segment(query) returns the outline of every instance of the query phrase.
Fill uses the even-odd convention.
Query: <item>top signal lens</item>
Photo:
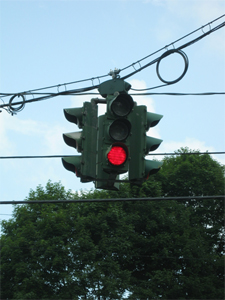
[[[130,95],[126,94],[121,94],[112,102],[111,107],[111,109],[114,114],[119,117],[124,117],[128,115],[131,111],[133,107],[134,103],[132,98]]]
[[[123,164],[124,164],[127,159],[127,151],[122,147],[118,145],[114,145],[116,146],[113,146],[107,155],[107,157],[109,161],[112,165],[119,166]]]

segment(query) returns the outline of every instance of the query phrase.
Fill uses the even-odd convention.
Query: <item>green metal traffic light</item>
[[[63,134],[63,137],[66,144],[76,149],[82,155],[78,155],[62,158],[63,165],[68,170],[73,172],[80,178],[81,182],[95,181],[95,188],[105,189],[118,190],[120,180],[118,175],[128,173],[128,181],[140,185],[151,175],[159,171],[163,163],[152,160],[146,160],[145,157],[149,152],[157,149],[163,140],[147,136],[146,133],[150,128],[156,126],[162,117],[162,115],[148,112],[146,106],[136,104],[128,93],[131,85],[120,78],[114,78],[99,85],[99,92],[106,100],[96,99],[92,99],[91,102],[85,102],[83,107],[77,108],[64,109],[64,113],[67,120],[78,125],[82,131]],[[97,112],[97,103],[101,103],[106,104],[106,113],[98,117]]]
[[[130,86],[130,85],[122,80],[117,78],[117,79],[107,81],[101,84],[99,88],[99,91],[102,96],[106,98],[107,109],[106,114],[99,117],[98,120],[98,137],[97,160],[97,175],[96,188],[118,189],[119,185],[115,180],[119,180],[119,175],[128,172],[129,166],[129,140],[131,128],[131,124],[127,117],[132,111],[134,104],[132,97],[126,93]]]
[[[135,106],[133,110],[132,114],[130,114],[130,121],[132,125],[131,135],[130,140],[130,151],[129,174],[129,181],[133,182],[137,184],[142,184],[149,176],[154,174],[158,172],[162,165],[162,162],[151,160],[146,160],[145,157],[150,151],[154,151],[158,148],[162,141],[163,140],[147,136],[146,133],[150,128],[156,126],[163,116],[162,115],[148,112],[146,106]]]
[[[66,144],[76,149],[82,155],[78,155],[69,157],[62,157],[62,163],[66,169],[75,173],[77,177],[80,177],[81,182],[87,182],[95,180],[96,174],[96,158],[97,136],[97,104],[93,100],[90,102],[84,102],[83,107],[78,108],[74,108],[64,109],[64,114],[67,120],[73,123],[77,124],[78,128],[83,129],[82,131],[63,134],[63,137]]]

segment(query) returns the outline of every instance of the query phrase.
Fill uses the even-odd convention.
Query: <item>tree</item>
[[[60,204],[54,205],[50,204],[38,205],[40,204],[23,205],[14,209],[13,219],[2,224],[3,232],[1,239],[1,274],[2,292],[1,299],[7,298],[20,299],[101,299],[120,299],[126,288],[129,278],[129,272],[121,269],[118,260],[118,252],[123,256],[125,244],[121,245],[130,226],[124,222],[124,211],[117,206],[93,203],[88,205],[84,204]],[[79,199],[78,194],[74,194],[70,191],[66,192],[61,184],[48,182],[45,189],[38,185],[36,192],[32,190],[26,200],[30,201],[42,199]],[[80,197],[89,197],[84,194]]]
[[[222,235],[224,234],[223,219],[224,202],[215,199],[207,200],[196,200],[193,196],[223,194],[224,169],[208,155],[190,154],[188,149],[181,149],[176,157],[166,157],[161,171],[152,177],[140,187],[121,184],[120,192],[96,190],[78,194],[64,189],[61,184],[48,182],[45,189],[39,185],[35,191],[30,191],[27,201],[42,199],[76,199],[146,197],[191,195],[193,199],[189,201],[144,201],[105,203],[49,204],[26,204],[14,208],[13,219],[2,223],[1,250],[1,299],[97,299],[101,300],[118,299],[223,299],[223,250]]]

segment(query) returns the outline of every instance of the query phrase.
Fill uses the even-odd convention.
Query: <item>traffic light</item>
[[[84,102],[83,107],[75,108],[64,109],[64,114],[67,120],[73,123],[77,124],[78,128],[83,129],[82,131],[63,134],[63,137],[66,144],[77,149],[77,151],[82,155],[78,155],[69,157],[62,157],[62,163],[66,169],[75,173],[77,177],[80,177],[80,182],[87,182],[95,180],[96,174],[96,158],[97,136],[97,105],[93,99],[91,102]]]
[[[130,121],[132,125],[132,133],[130,139],[130,151],[129,174],[129,181],[133,182],[136,184],[141,184],[151,175],[157,173],[162,165],[162,162],[151,160],[146,160],[145,157],[150,151],[154,151],[158,148],[162,141],[161,139],[154,138],[146,135],[146,132],[152,127],[156,126],[159,122],[163,116],[162,115],[148,112],[146,106],[141,105],[139,106],[135,106],[131,115],[130,116]]]
[[[106,113],[98,118],[98,135],[97,158],[97,175],[96,188],[114,189],[118,189],[119,184],[115,181],[119,179],[119,175],[128,172],[129,167],[130,147],[130,143],[129,141],[131,129],[131,124],[128,118],[129,115],[132,111],[134,104],[132,97],[127,92],[131,86],[121,79],[117,78],[116,79],[107,81],[101,84],[99,88],[99,91],[102,96],[106,98]]]
[[[66,144],[76,149],[82,155],[78,155],[62,158],[63,165],[68,170],[73,172],[80,178],[81,182],[86,182],[95,181],[95,187],[100,189],[119,190],[120,174],[128,173],[128,181],[132,183],[140,185],[151,175],[159,171],[163,163],[152,160],[146,160],[145,157],[149,152],[157,149],[163,140],[155,138],[145,135],[149,128],[156,126],[161,119],[163,115],[147,112],[146,106],[136,104],[128,93],[131,85],[118,77],[99,84],[99,92],[106,100],[96,99],[92,99],[91,102],[85,102],[83,107],[64,109],[64,113],[67,120],[78,125],[82,131],[63,134],[63,137]],[[106,113],[98,117],[98,111],[97,103],[106,104]]]

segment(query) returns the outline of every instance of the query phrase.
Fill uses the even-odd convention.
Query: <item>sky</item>
[[[120,72],[121,77],[130,73],[171,49],[181,46],[225,21],[225,17],[199,30],[195,33],[173,44],[173,42],[219,17],[225,13],[225,0],[126,0],[84,1],[50,0],[40,1],[36,0],[22,1],[0,0],[0,93],[19,93],[36,89],[54,86],[54,88],[43,90],[43,92],[55,92],[91,86],[110,79],[110,75],[99,79],[116,68],[123,69],[161,49],[158,53]],[[148,111],[164,115],[159,124],[147,134],[164,140],[155,153],[169,153],[184,147],[204,152],[225,151],[225,103],[224,95],[200,96],[178,96],[153,95],[149,96],[132,96],[138,105],[146,105]],[[67,121],[63,113],[63,108],[82,107],[84,101],[90,101],[93,96],[89,95],[70,96],[66,95],[32,103],[27,103],[22,111],[12,116],[4,108],[0,114],[0,156],[67,155],[77,155],[76,150],[66,145],[61,134],[78,130],[76,125]],[[82,183],[72,172],[68,172],[62,165],[60,157],[50,159],[0,159],[0,201],[24,200],[28,196],[30,189],[35,190],[40,183],[44,187],[48,181],[59,182],[67,189],[77,191],[94,189],[93,183]],[[225,92],[225,26],[184,49],[189,61],[189,67],[184,77],[175,84],[151,90],[148,92],[164,93],[168,92],[185,93]],[[127,79],[134,89],[150,88],[163,84],[157,76],[155,64],[135,74]],[[174,54],[161,61],[159,70],[162,78],[172,81],[181,75],[184,69],[184,62],[180,54]],[[13,205],[0,205],[0,220],[12,218]],[[214,159],[225,165],[225,155],[212,155]],[[104,114],[106,106],[102,103],[99,107],[99,115]],[[0,104],[9,102],[10,97],[1,97]],[[89,80],[73,84],[65,84],[85,79]],[[26,100],[36,97],[31,92]]]

